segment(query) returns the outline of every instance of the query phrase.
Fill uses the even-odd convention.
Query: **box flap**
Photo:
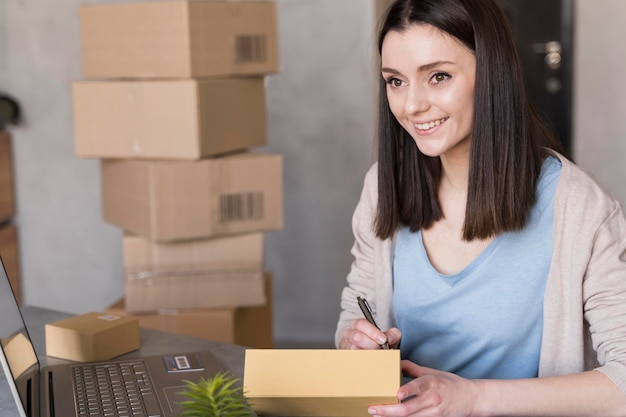
[[[115,315],[99,312],[90,312],[87,313],[71,317],[47,324],[49,326],[73,330],[87,335],[96,334],[119,326],[125,323],[138,321],[133,317],[127,317],[119,315]]]

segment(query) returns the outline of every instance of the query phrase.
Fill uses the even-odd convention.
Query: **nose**
[[[425,111],[429,108],[429,103],[427,95],[423,88],[420,86],[413,85],[408,88],[405,103],[405,112],[408,114],[416,114]]]

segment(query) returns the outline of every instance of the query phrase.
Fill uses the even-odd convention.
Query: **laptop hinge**
[[[47,383],[48,399],[47,403],[49,408],[48,412],[48,416],[51,417],[55,417],[54,396],[53,372],[46,372],[47,374]]]
[[[33,400],[34,402],[33,393],[33,379],[29,378],[26,385],[26,402],[25,400],[26,406],[26,412],[27,416],[32,417],[34,416],[33,411]]]

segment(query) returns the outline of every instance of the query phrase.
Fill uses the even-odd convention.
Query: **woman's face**
[[[421,152],[429,156],[451,156],[460,152],[468,155],[473,112],[473,104],[476,64],[474,53],[455,38],[427,24],[411,25],[406,31],[391,31],[384,38],[381,54],[382,75],[387,84],[387,96],[391,111],[404,129],[412,136]]]

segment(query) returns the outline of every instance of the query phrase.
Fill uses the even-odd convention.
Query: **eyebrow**
[[[453,62],[449,61],[437,61],[432,63],[421,65],[423,66],[418,67],[418,72],[422,72],[431,70],[432,69],[441,65],[448,64],[454,64]],[[401,74],[398,70],[391,68],[386,67],[382,67],[380,72],[384,72],[394,74]]]

